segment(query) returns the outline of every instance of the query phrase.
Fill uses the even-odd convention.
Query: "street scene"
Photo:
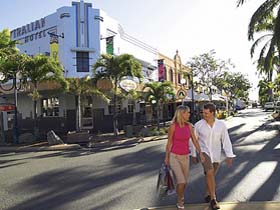
[[[279,51],[280,0],[227,0],[190,0],[186,1],[156,0],[131,1],[127,0],[110,1],[98,0],[27,0],[23,1],[12,0],[1,2],[0,15],[0,210],[152,210],[157,209],[174,210],[218,210],[268,210],[280,209],[279,166],[280,116],[280,74]]]
[[[101,150],[88,149],[84,148],[70,151],[1,152],[1,172],[0,176],[1,194],[1,209],[43,209],[104,209],[120,209],[144,209],[148,207],[170,206],[170,210],[174,203],[174,194],[161,200],[157,197],[156,187],[158,171],[163,161],[167,138],[159,140],[136,144],[132,143],[125,146],[115,147],[111,149],[99,148]],[[217,195],[221,203],[228,202],[280,201],[279,186],[279,129],[280,123],[272,119],[271,114],[259,109],[247,109],[242,111],[236,116],[225,121],[232,139],[234,151],[237,156],[234,160],[233,166],[229,168],[223,163],[217,177]],[[186,205],[187,209],[189,204],[203,204],[204,187],[202,165],[191,165],[188,185],[185,193]]]

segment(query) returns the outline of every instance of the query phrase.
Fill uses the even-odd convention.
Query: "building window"
[[[45,117],[58,117],[59,115],[59,109],[60,105],[58,97],[54,97],[50,98],[43,98],[42,101],[42,116]]]
[[[171,82],[173,83],[173,72],[172,68],[170,68],[169,73],[169,77]]]
[[[89,72],[89,53],[87,52],[78,52],[76,53],[77,67],[77,72]]]
[[[114,112],[114,108],[113,103],[110,103],[108,106],[108,110],[109,114],[113,114]],[[121,113],[121,104],[117,102],[116,106],[117,112],[117,113]]]
[[[182,75],[178,74],[178,83],[181,83],[181,76]]]

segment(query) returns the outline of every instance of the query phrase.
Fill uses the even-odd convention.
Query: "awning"
[[[214,94],[213,96],[212,94],[212,101],[225,101],[225,100],[222,95],[218,94]]]
[[[187,96],[182,100],[185,101],[193,101],[191,100],[198,101],[209,101],[209,97],[206,94],[202,93],[192,92],[192,91],[190,88],[187,92]],[[192,95],[193,94],[195,95]]]
[[[191,89],[190,88],[187,92],[187,96],[185,97],[183,101],[192,101],[192,99],[195,101],[210,101],[210,99],[208,95],[204,93],[198,93],[194,91],[193,93]],[[216,94],[212,95],[212,101],[225,101],[225,97],[219,94]],[[192,94],[194,94],[193,98],[192,95]]]

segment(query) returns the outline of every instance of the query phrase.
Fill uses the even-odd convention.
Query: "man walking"
[[[208,204],[209,201],[212,209],[219,209],[220,207],[217,201],[215,189],[216,189],[215,176],[218,170],[221,160],[222,149],[224,150],[226,157],[226,164],[230,167],[232,164],[232,160],[235,156],[233,153],[231,141],[229,137],[228,131],[224,122],[219,120],[215,118],[216,109],[214,103],[208,103],[204,105],[203,112],[203,118],[195,124],[195,132],[202,151],[206,160],[202,164],[205,173],[206,189],[205,200]],[[192,161],[197,164],[197,161],[195,149],[192,149]]]

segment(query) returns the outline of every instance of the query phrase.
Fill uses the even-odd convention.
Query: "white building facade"
[[[115,55],[119,55],[125,53],[131,54],[142,63],[143,76],[148,79],[157,80],[157,50],[149,45],[127,34],[118,21],[110,17],[103,11],[93,7],[92,3],[87,3],[81,0],[80,2],[72,2],[72,6],[65,6],[58,9],[54,13],[38,19],[12,30],[11,31],[11,39],[20,41],[22,43],[17,46],[21,51],[29,55],[43,54],[57,57],[64,67],[64,77],[79,77],[92,76],[92,67],[102,53],[111,53]],[[56,93],[47,89],[39,91],[42,96],[37,108],[41,123],[42,129],[48,129],[68,131],[75,129],[75,97],[69,94]],[[112,116],[110,112],[110,106],[104,101],[96,99],[90,99],[83,102],[83,127],[94,131],[111,131],[111,125],[103,130],[104,126],[101,122],[109,120]],[[33,102],[27,93],[19,92],[18,96],[19,127],[25,129],[25,125],[32,127],[33,111]],[[120,105],[124,110],[125,114],[129,114],[129,100]],[[13,102],[13,95],[6,94],[3,98],[8,102]],[[50,122],[54,127],[47,127]],[[140,113],[140,103],[137,108]]]

